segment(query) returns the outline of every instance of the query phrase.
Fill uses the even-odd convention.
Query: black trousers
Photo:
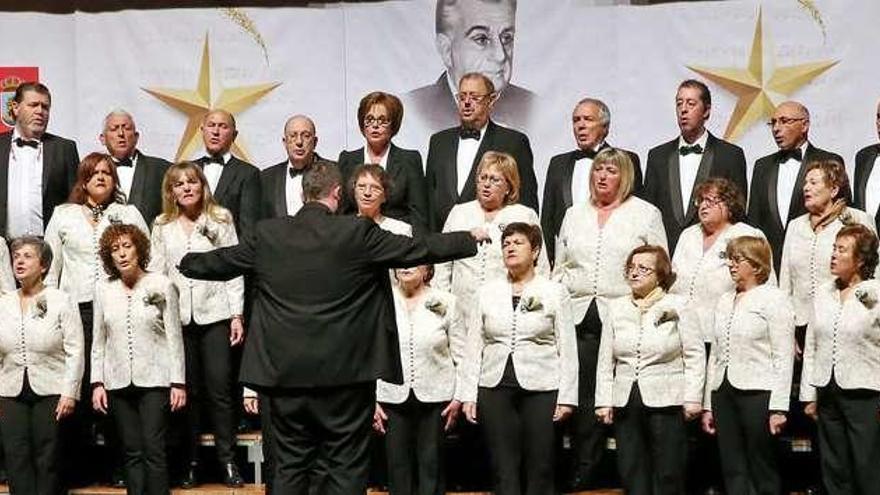
[[[186,423],[186,463],[199,463],[199,437],[202,432],[202,419],[206,411],[210,419],[212,433],[214,434],[217,458],[222,465],[234,462],[235,428],[235,416],[232,389],[231,355],[229,341],[230,320],[223,320],[208,325],[188,324],[183,329],[188,398],[186,412],[184,416]]]
[[[678,406],[657,408],[649,407],[643,404],[637,382],[632,387],[627,406],[614,409],[614,421],[617,449],[618,466],[624,491],[629,495],[685,495],[687,447],[687,433],[682,408]]]
[[[480,387],[478,393],[478,417],[489,447],[494,483],[494,492],[498,495],[551,495],[555,493],[554,479],[555,429],[552,419],[556,405],[557,391],[534,392],[517,387],[500,387],[493,388]]]
[[[276,467],[275,456],[275,452],[272,437],[270,405],[270,399],[265,395],[260,393],[258,396],[262,443],[261,449],[263,454],[263,467],[262,472],[265,489],[265,495],[272,495],[274,488],[274,475]]]
[[[369,382],[333,387],[286,389],[268,389],[264,391],[269,398],[272,435],[276,464],[273,485],[274,493],[288,495],[306,495],[310,493],[325,495],[363,495],[366,489],[369,467],[369,444],[372,417],[375,406],[375,383]],[[320,483],[321,487],[316,492],[313,483]]]
[[[770,392],[759,390],[755,391],[739,390],[732,386],[725,377],[720,388],[712,394],[713,414],[715,419],[722,470],[725,486],[725,493],[732,495],[780,495],[782,487],[778,466],[778,444],[768,429]]]
[[[0,398],[0,428],[3,434],[3,449],[6,455],[11,493],[26,495],[57,495],[63,492],[60,483],[58,470],[59,454],[59,424],[55,419],[55,411],[59,399],[59,395],[45,396],[37,396],[30,388],[25,375],[22,393],[16,398]]]
[[[606,429],[595,418],[595,397],[596,375],[602,323],[599,317],[597,304],[594,299],[582,321],[576,325],[577,346],[579,365],[579,384],[578,405],[571,420],[573,467],[573,478],[579,484],[594,485],[605,448]]]
[[[872,495],[880,493],[880,422],[878,422],[878,403],[880,403],[880,392],[862,389],[852,390],[841,390],[832,374],[831,382],[825,387],[817,388],[818,429],[820,460],[825,487],[829,495]]]
[[[109,406],[117,427],[124,451],[124,464],[128,495],[166,495],[170,494],[166,456],[166,439],[169,411],[169,389],[164,387],[144,388],[131,386],[125,389],[109,391]]]
[[[445,495],[444,451],[443,446],[444,435],[443,430],[444,420],[440,415],[447,403],[421,403],[411,391],[409,396],[405,402],[400,404],[381,404],[388,417],[385,439],[388,467],[390,495]]]

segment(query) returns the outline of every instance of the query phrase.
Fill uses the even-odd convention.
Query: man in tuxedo
[[[273,218],[296,214],[303,205],[302,192],[302,186],[303,174],[317,161],[328,161],[319,156],[315,151],[318,141],[315,124],[309,117],[302,115],[296,115],[289,118],[285,124],[282,140],[288,156],[287,160],[262,170],[260,174],[262,201],[262,218]]]
[[[520,198],[521,203],[538,211],[537,183],[533,167],[533,156],[528,137],[519,131],[499,126],[489,118],[498,96],[491,79],[479,73],[467,73],[460,79],[458,96],[459,125],[439,132],[431,136],[426,166],[426,179],[428,190],[429,219],[432,230],[437,231],[441,230],[450,211],[455,204],[474,200],[476,196],[476,169],[486,150],[510,153],[516,161],[521,183]]]
[[[120,188],[127,198],[129,203],[137,207],[147,224],[151,226],[154,220],[162,211],[162,201],[163,193],[162,186],[164,175],[170,163],[163,159],[143,154],[137,147],[139,136],[133,117],[125,110],[114,110],[105,117],[103,130],[99,138],[116,164]]]
[[[375,405],[375,380],[379,378],[402,384],[402,373],[388,267],[438,262],[475,255],[475,237],[484,238],[483,234],[462,232],[413,238],[390,234],[368,219],[336,215],[342,192],[340,172],[335,165],[321,161],[312,165],[303,178],[304,205],[296,215],[263,220],[240,245],[204,253],[189,253],[181,262],[181,271],[187,277],[224,280],[246,273],[252,274],[256,290],[250,336],[246,342],[240,378],[244,384],[269,396],[271,424],[277,462],[273,491],[287,495],[305,495],[318,466],[328,466],[318,493],[329,495],[362,495],[366,488],[369,460],[370,425]]]
[[[495,117],[501,124],[525,130],[536,102],[536,96],[526,89],[510,84],[514,48],[516,0],[437,0],[435,16],[435,45],[446,69],[433,84],[416,89],[405,95],[406,106],[413,109],[409,114],[415,117],[421,127],[433,132],[456,125],[458,118],[454,94],[462,76],[471,72],[479,72],[490,78],[498,94]]]
[[[737,146],[714,136],[704,127],[711,113],[711,92],[703,82],[691,79],[683,81],[678,88],[675,101],[677,121],[681,135],[668,142],[649,149],[642,197],[656,206],[661,211],[671,256],[683,229],[697,221],[697,208],[694,203],[694,192],[698,184],[711,177],[725,177],[737,185],[745,196],[747,190],[746,167],[743,150]]]
[[[50,117],[51,97],[49,90],[45,85],[35,82],[26,82],[19,85],[14,94],[10,109],[15,125],[12,131],[0,135],[0,223],[0,230],[7,239],[24,235],[35,235],[42,236],[55,207],[65,202],[75,182],[79,158],[75,142],[47,132]]]
[[[864,210],[874,217],[876,227],[880,224],[879,220],[880,198],[880,164],[878,160],[880,156],[880,142],[862,148],[856,155],[855,168],[855,177],[854,206]],[[876,127],[879,138],[880,136],[880,102],[876,110]]]
[[[259,168],[232,155],[230,150],[237,135],[236,123],[232,114],[224,110],[208,111],[203,120],[201,129],[206,155],[197,161],[202,167],[213,195],[217,202],[232,213],[239,239],[250,233],[260,217],[261,185]]]
[[[589,177],[594,157],[598,151],[611,147],[606,141],[610,128],[611,118],[610,111],[606,104],[600,100],[592,98],[584,98],[577,103],[572,114],[572,124],[576,147],[574,151],[558,154],[552,158],[548,167],[544,188],[541,215],[541,221],[548,257],[552,265],[555,257],[555,240],[567,209],[573,204],[584,203],[590,199]],[[635,188],[634,192],[639,193],[642,181],[642,172],[638,155],[631,151],[623,150],[630,158],[633,163]]]
[[[794,101],[786,101],[778,106],[768,124],[778,148],[776,152],[758,159],[755,163],[749,196],[748,217],[751,224],[764,232],[772,249],[775,271],[779,273],[786,229],[789,221],[806,213],[803,196],[804,177],[807,164],[812,161],[830,159],[836,159],[843,163],[843,159],[839,155],[817,148],[809,142],[808,135],[810,124],[810,116],[806,106]],[[846,191],[847,202],[851,197],[850,191]]]

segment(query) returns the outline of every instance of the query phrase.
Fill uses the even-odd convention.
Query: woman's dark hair
[[[655,273],[657,276],[658,284],[664,291],[668,291],[675,281],[677,276],[673,270],[669,257],[666,251],[662,246],[646,244],[633,249],[627,257],[624,267],[625,272],[631,264],[634,256],[639,254],[648,253],[653,254],[655,259]]]
[[[861,263],[859,271],[860,277],[864,280],[873,279],[876,268],[878,264],[878,238],[869,228],[861,224],[856,224],[843,227],[836,235],[836,239],[847,237],[853,239],[854,243],[854,255],[857,261]]]
[[[729,222],[732,224],[738,223],[744,219],[746,215],[746,205],[743,192],[740,189],[737,184],[726,178],[720,177],[712,177],[700,183],[696,188],[694,197],[698,203],[706,194],[714,191],[720,201],[727,206],[729,213]]]
[[[146,234],[137,227],[130,224],[111,224],[103,233],[99,242],[99,253],[105,271],[111,280],[119,279],[120,273],[113,262],[112,253],[112,247],[122,236],[128,236],[135,248],[138,259],[137,263],[142,270],[146,270],[150,260],[150,241]]]
[[[404,113],[403,106],[399,98],[392,94],[379,91],[374,91],[364,96],[359,103],[357,114],[358,122],[358,126],[362,133],[364,132],[365,122],[366,115],[374,105],[380,105],[384,107],[389,114],[391,137],[394,137],[398,132],[400,128]]]
[[[503,229],[501,239],[502,245],[506,238],[516,234],[522,234],[529,242],[531,250],[540,252],[543,244],[542,241],[542,232],[540,226],[522,222],[514,222],[509,224]],[[537,258],[533,264],[537,266]]]
[[[114,191],[105,202],[105,205],[113,202],[122,203],[126,202],[125,194],[121,190],[119,186],[119,180],[115,163],[109,154],[93,152],[86,156],[81,162],[78,167],[76,181],[72,188],[68,198],[68,202],[79,204],[85,204],[88,197],[86,189],[86,185],[95,173],[97,166],[103,162],[107,163],[109,171],[114,183]]]
[[[379,164],[362,164],[355,168],[351,175],[348,185],[352,200],[356,205],[355,188],[358,179],[363,176],[368,175],[372,177],[379,182],[382,187],[385,198],[385,203],[389,200],[393,186],[392,180],[389,174]],[[384,204],[380,207],[384,212]]]
[[[10,253],[13,254],[24,246],[32,246],[38,254],[42,269],[41,278],[44,278],[53,260],[53,253],[51,247],[42,238],[35,236],[26,236],[14,238],[10,245]]]

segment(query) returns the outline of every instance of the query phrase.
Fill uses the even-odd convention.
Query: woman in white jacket
[[[201,168],[190,162],[181,162],[168,167],[163,182],[163,212],[155,221],[152,232],[152,255],[150,270],[169,276],[179,290],[179,303],[190,397],[186,415],[183,487],[190,488],[198,484],[200,434],[203,411],[208,413],[215,440],[217,457],[223,470],[223,481],[227,486],[238,487],[244,485],[234,458],[235,436],[235,406],[231,386],[233,379],[231,348],[242,343],[244,332],[243,322],[244,288],[243,277],[237,277],[227,282],[205,281],[186,278],[176,269],[180,261],[188,252],[202,252],[238,244],[233,218],[230,212],[216,203]]]
[[[771,247],[763,237],[744,236],[730,240],[725,251],[728,269],[735,288],[719,297],[715,308],[702,421],[704,432],[717,435],[723,475],[727,494],[751,493],[777,495],[782,489],[777,463],[774,436],[779,434],[785,424],[790,399],[794,353],[794,315],[790,300],[770,279],[772,268]]]
[[[472,423],[481,422],[489,446],[495,489],[498,495],[521,494],[537,495],[554,493],[554,423],[569,417],[577,404],[578,388],[578,368],[576,344],[568,294],[564,287],[536,273],[541,243],[540,226],[516,222],[506,226],[502,234],[501,248],[508,276],[488,283],[478,291],[475,307],[468,320],[468,342],[465,385],[462,394],[466,418]]]
[[[634,249],[626,259],[625,271],[632,294],[610,301],[603,324],[596,379],[595,414],[604,424],[615,424],[619,472],[626,493],[632,495],[684,495],[687,445],[686,421],[699,417],[705,376],[705,355],[695,311],[688,306],[684,298],[666,292],[676,279],[664,247],[653,245],[646,245]]]
[[[377,384],[377,403],[374,418],[374,429],[384,434],[388,461],[390,493],[394,494],[445,495],[443,452],[444,432],[454,427],[461,408],[463,361],[466,331],[454,296],[447,292],[432,288],[428,285],[433,275],[433,267],[429,265],[394,270],[398,284],[393,289],[404,383],[400,386],[379,380]]]

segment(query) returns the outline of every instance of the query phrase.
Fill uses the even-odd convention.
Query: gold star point
[[[164,88],[142,88],[140,89],[187,116],[187,123],[175,156],[175,161],[190,157],[201,144],[199,133],[202,121],[207,113],[213,110],[222,109],[235,115],[251,107],[264,96],[279,86],[281,82],[264,83],[223,89],[215,100],[211,103],[211,72],[209,42],[207,33],[203,46],[197,85],[195,89]],[[251,160],[243,143],[243,139],[240,133],[232,147],[232,152],[247,160]]]
[[[839,62],[830,60],[778,67],[771,62],[772,56],[765,60],[764,51],[764,38],[762,22],[762,14],[759,10],[752,42],[747,68],[715,68],[700,66],[686,66],[699,74],[737,96],[737,102],[724,134],[724,139],[735,140],[757,122],[770,118],[778,105],[782,100],[804,86]],[[765,78],[766,73],[770,73],[769,77]]]

